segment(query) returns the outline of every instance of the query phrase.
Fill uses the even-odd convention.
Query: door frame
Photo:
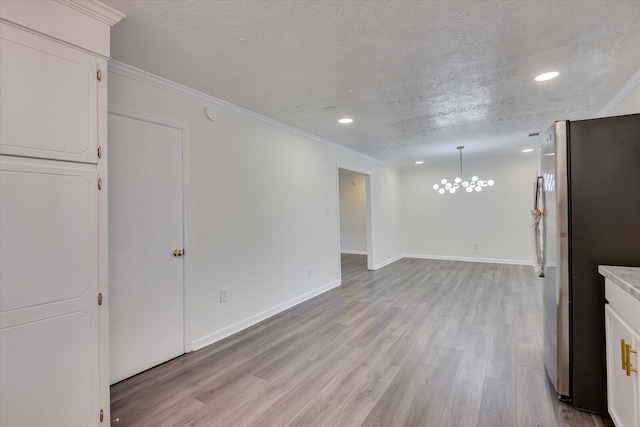
[[[192,346],[189,328],[189,323],[191,304],[191,261],[190,263],[192,245],[191,234],[191,220],[190,209],[191,205],[190,188],[190,161],[189,138],[189,128],[187,124],[151,114],[114,105],[109,104],[107,113],[115,115],[168,127],[181,131],[182,149],[182,191],[183,243],[185,255],[183,259],[183,353],[188,353],[192,351]]]
[[[366,215],[366,228],[367,250],[367,269],[371,271],[376,269],[374,267],[373,250],[374,246],[373,231],[372,208],[372,174],[368,171],[338,162],[336,163],[336,193],[337,215],[338,258],[338,272],[340,280],[342,276],[341,264],[340,231],[340,184],[339,169],[343,169],[359,173],[365,176]]]

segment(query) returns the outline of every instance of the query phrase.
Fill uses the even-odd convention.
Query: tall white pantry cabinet
[[[0,6],[0,427],[109,425],[108,295],[106,158],[107,152],[107,62],[109,55],[110,27],[123,18],[122,14],[95,1],[69,0],[1,0]]]

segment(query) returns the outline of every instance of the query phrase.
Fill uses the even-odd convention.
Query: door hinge
[[[103,297],[102,293],[99,293],[98,296],[98,305],[101,306],[103,301]]]
[[[102,422],[104,421],[104,411],[105,410],[101,409],[99,415],[99,421]]]
[[[98,178],[98,183],[97,181],[98,187],[98,189],[101,190],[102,188],[102,179],[100,178]]]
[[[97,78],[98,82],[101,82],[102,76],[101,70],[99,68],[97,71]]]
[[[102,150],[101,146],[98,146],[97,149],[97,155],[98,159],[101,159],[102,155]]]

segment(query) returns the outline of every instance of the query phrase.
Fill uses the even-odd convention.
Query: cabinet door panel
[[[5,154],[93,163],[97,163],[96,96],[97,85],[95,56],[7,25],[3,23],[0,27],[0,93],[0,154]]]
[[[2,375],[1,383],[2,405],[1,425],[6,426],[90,426],[97,415],[92,413],[97,397],[94,391],[98,383],[93,383],[92,364],[95,360],[91,351],[94,337],[92,329],[92,316],[82,311],[67,314],[0,330],[2,342],[0,351]],[[32,402],[38,402],[37,406],[33,406]]]
[[[0,408],[0,426],[98,426],[99,398],[99,309],[97,298],[97,173],[94,166],[46,160],[0,156],[0,266]]]
[[[622,354],[621,339],[635,348],[639,340],[631,328],[627,323],[611,306],[607,304],[605,313],[607,344],[607,371],[609,412],[617,427],[636,427],[638,418],[638,374],[633,372],[629,377],[622,365]],[[636,367],[637,358],[633,357],[632,361]]]
[[[13,163],[4,159],[0,167],[0,192],[2,196],[0,207],[0,262],[0,312],[82,297],[91,288],[95,288],[97,280],[97,195],[96,172],[79,168],[70,163],[67,167],[42,166],[32,163]]]

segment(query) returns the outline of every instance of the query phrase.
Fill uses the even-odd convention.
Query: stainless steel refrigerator
[[[542,195],[541,199],[544,270],[544,362],[546,370],[560,399],[580,409],[607,415],[604,308],[604,279],[597,272],[599,264],[640,266],[640,114],[629,115],[589,120],[556,122],[544,133],[541,152],[542,180]]]

